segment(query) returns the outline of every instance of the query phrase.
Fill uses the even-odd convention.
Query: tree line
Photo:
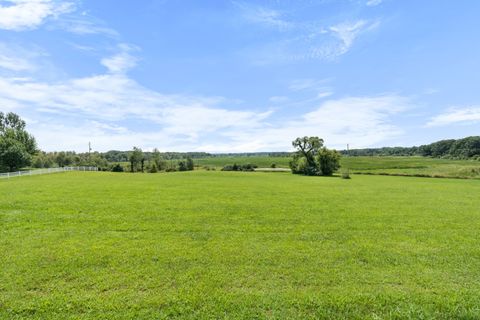
[[[188,156],[180,160],[174,159],[168,159],[155,148],[153,152],[147,154],[143,152],[143,150],[135,146],[128,156],[129,168],[129,172],[144,172],[155,173],[161,171],[171,172],[176,171],[189,171],[194,170],[194,163],[192,158]],[[125,171],[125,168],[118,162],[112,170],[113,171],[118,172]]]
[[[193,159],[229,155],[251,156],[268,155],[272,157],[279,156],[292,156],[290,167],[293,173],[308,175],[331,175],[340,168],[340,155],[359,156],[424,156],[441,158],[464,159],[480,159],[480,136],[474,136],[461,139],[440,140],[431,144],[415,147],[393,147],[345,150],[339,152],[327,149],[324,145],[324,140],[317,137],[299,137],[291,143],[297,152],[265,152],[249,153],[213,154],[202,152],[160,152],[157,148],[150,152],[144,152],[139,148],[135,147],[130,151],[118,151],[78,153],[72,151],[52,152],[45,152],[38,150],[35,138],[26,131],[26,123],[17,114],[0,112],[0,171],[13,171],[28,167],[43,168],[73,166],[96,166],[102,170],[140,172],[177,171],[187,171],[195,169]],[[234,166],[225,166],[224,171],[250,171],[254,169],[254,165]]]
[[[471,136],[460,139],[450,139],[438,141],[430,144],[411,147],[394,147],[372,148],[345,150],[340,151],[343,155],[358,156],[419,156],[439,158],[460,159],[467,159],[480,160],[480,136]]]

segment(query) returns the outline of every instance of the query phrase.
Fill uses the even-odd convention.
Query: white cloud
[[[293,80],[290,84],[288,88],[294,92],[300,92],[304,91],[316,93],[316,97],[312,100],[322,99],[334,94],[333,89],[325,84],[329,83],[329,79],[323,79],[319,80],[315,79],[308,78],[304,79],[299,79]]]
[[[283,103],[289,101],[289,98],[286,96],[273,96],[269,98],[269,101],[273,103]]]
[[[234,130],[224,134],[234,142],[216,145],[210,144],[201,145],[196,149],[213,152],[275,150],[291,150],[290,141],[299,136],[319,136],[325,139],[328,146],[336,148],[345,148],[347,143],[358,148],[377,145],[382,142],[403,134],[402,130],[391,123],[391,117],[411,107],[409,99],[394,95],[384,95],[371,97],[352,97],[325,101],[312,111],[298,116],[292,120],[263,126],[249,130],[238,131]]]
[[[366,97],[352,97],[326,101],[310,109],[312,111],[292,117],[285,121],[273,117],[272,111],[232,110],[221,106],[229,102],[221,97],[192,97],[180,95],[167,95],[145,88],[123,74],[113,73],[69,80],[58,84],[43,83],[30,79],[0,78],[0,103],[5,103],[25,117],[36,119],[36,123],[30,123],[29,128],[38,139],[40,147],[47,150],[84,150],[89,140],[97,150],[128,149],[135,145],[145,148],[159,147],[163,150],[191,150],[216,152],[235,151],[288,150],[292,139],[305,135],[317,135],[325,138],[329,146],[341,148],[346,142],[357,147],[372,146],[402,133],[390,121],[392,116],[409,107],[408,99],[393,95]]]
[[[279,34],[274,41],[267,42],[259,47],[251,48],[246,50],[247,56],[256,64],[262,65],[274,63],[280,63],[291,62],[314,59],[323,60],[334,60],[350,51],[359,36],[375,29],[380,25],[379,21],[357,20],[359,21],[347,21],[329,26],[325,27],[314,24],[304,24],[300,23],[292,24],[289,32]]]
[[[284,19],[283,15],[280,11],[265,7],[250,4],[243,2],[233,2],[242,12],[244,18],[253,23],[263,25],[267,27],[271,27],[276,28],[280,30],[286,30],[294,27],[294,24]]]
[[[317,98],[321,99],[324,98],[328,97],[332,95],[333,95],[333,91],[323,91],[325,92],[320,92],[317,94]]]
[[[188,144],[191,148],[206,135],[215,134],[223,130],[242,130],[260,127],[265,119],[272,115],[270,111],[259,112],[228,109],[220,106],[227,101],[220,97],[204,97],[164,94],[145,88],[130,78],[123,72],[129,64],[115,59],[106,59],[102,62],[109,67],[110,73],[81,78],[76,78],[56,83],[39,82],[33,79],[23,79],[0,77],[0,103],[9,110],[21,110],[26,116],[40,120],[32,128],[32,132],[37,136],[40,146],[48,150],[61,149],[76,149],[85,144],[85,139],[93,140],[105,150],[112,148],[130,148],[133,142],[138,145],[184,147]],[[140,127],[132,131],[130,123],[140,123]],[[128,126],[122,125],[122,121],[128,121]]]
[[[353,22],[346,22],[332,26],[330,27],[330,31],[341,41],[340,45],[336,46],[332,53],[328,54],[336,56],[342,55],[349,51],[353,44],[355,40],[359,35],[361,33],[375,28],[380,24],[377,22],[368,22],[364,20],[360,20]]]
[[[311,59],[332,60],[347,53],[360,35],[372,30],[379,26],[379,21],[361,19],[342,21],[338,23],[328,23],[318,20],[306,20],[302,17],[297,16],[295,11],[290,6],[283,2],[283,10],[278,10],[268,7],[255,5],[244,2],[232,2],[239,8],[242,18],[249,24],[270,28],[278,32],[271,35],[271,40],[257,46],[245,50],[247,55],[256,64],[263,65],[273,63],[279,63],[292,62]],[[305,4],[305,8],[311,6],[311,10],[319,10],[314,3]],[[379,5],[381,0],[369,0],[368,5]],[[277,2],[276,7],[282,6],[281,2]],[[331,17],[329,21],[335,21]]]
[[[442,114],[436,116],[431,119],[426,125],[427,127],[444,126],[455,124],[469,124],[476,123],[480,122],[480,107],[476,106],[465,108],[451,108],[446,112]]]
[[[319,80],[310,78],[306,78],[302,79],[296,79],[291,82],[288,88],[293,91],[298,91],[311,90],[316,91],[321,90],[325,88],[325,84],[330,80],[328,79],[323,79]]]
[[[111,57],[105,58],[101,60],[102,65],[108,68],[111,73],[123,73],[136,66],[137,58],[128,53],[135,48],[122,43],[119,47],[121,52]]]
[[[379,5],[384,1],[382,0],[368,0],[366,3],[367,6],[375,6]]]
[[[35,65],[30,62],[29,60],[19,56],[18,51],[16,54],[9,49],[4,45],[0,43],[0,68],[6,69],[12,71],[27,71],[35,69]]]
[[[80,35],[92,35],[99,34],[107,36],[114,38],[118,38],[119,36],[118,32],[113,29],[106,26],[104,22],[93,16],[84,13],[80,15],[70,16],[59,19],[58,23],[61,28],[69,32]]]
[[[17,31],[32,29],[36,28],[45,22],[48,17],[57,17],[62,14],[70,12],[74,9],[74,4],[71,2],[65,2],[50,0],[5,0],[0,2],[0,29],[12,30]]]

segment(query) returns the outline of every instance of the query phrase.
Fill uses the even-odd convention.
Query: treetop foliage
[[[31,164],[32,157],[37,151],[37,146],[34,137],[25,130],[27,124],[16,113],[6,113],[0,112],[0,170],[14,171]]]

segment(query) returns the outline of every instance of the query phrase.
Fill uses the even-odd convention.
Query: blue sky
[[[0,0],[0,111],[13,111],[25,118],[41,149],[86,151],[90,140],[95,150],[126,149],[138,146],[148,150],[231,152],[291,150],[291,140],[298,136],[313,135],[322,137],[331,148],[345,148],[347,142],[353,148],[400,145],[406,146],[423,144],[446,138],[456,138],[480,134],[480,1],[340,0],[190,1],[158,0],[154,1],[100,0]]]

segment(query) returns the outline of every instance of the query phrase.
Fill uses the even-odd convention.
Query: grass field
[[[434,179],[355,175],[352,180],[299,176],[286,173],[247,173],[194,171],[183,173],[137,174],[74,172],[0,180],[0,319],[323,319],[431,319],[479,319],[480,312],[480,180]]]
[[[420,157],[344,157],[342,160],[342,166],[350,169],[352,173],[397,175],[413,176],[417,175],[430,177],[465,178],[480,178],[480,161],[470,160],[458,160],[440,159]]]
[[[417,176],[434,177],[459,178],[480,178],[480,161],[470,160],[460,160],[438,159],[422,157],[343,157],[341,161],[342,167],[350,169],[350,172],[360,174],[391,175]],[[226,165],[235,163],[240,164],[252,163],[262,167],[270,167],[273,162],[280,168],[287,168],[291,158],[287,157],[279,157],[258,156],[254,157],[216,157],[201,159],[195,159],[196,164],[202,166],[211,166],[219,169]]]

